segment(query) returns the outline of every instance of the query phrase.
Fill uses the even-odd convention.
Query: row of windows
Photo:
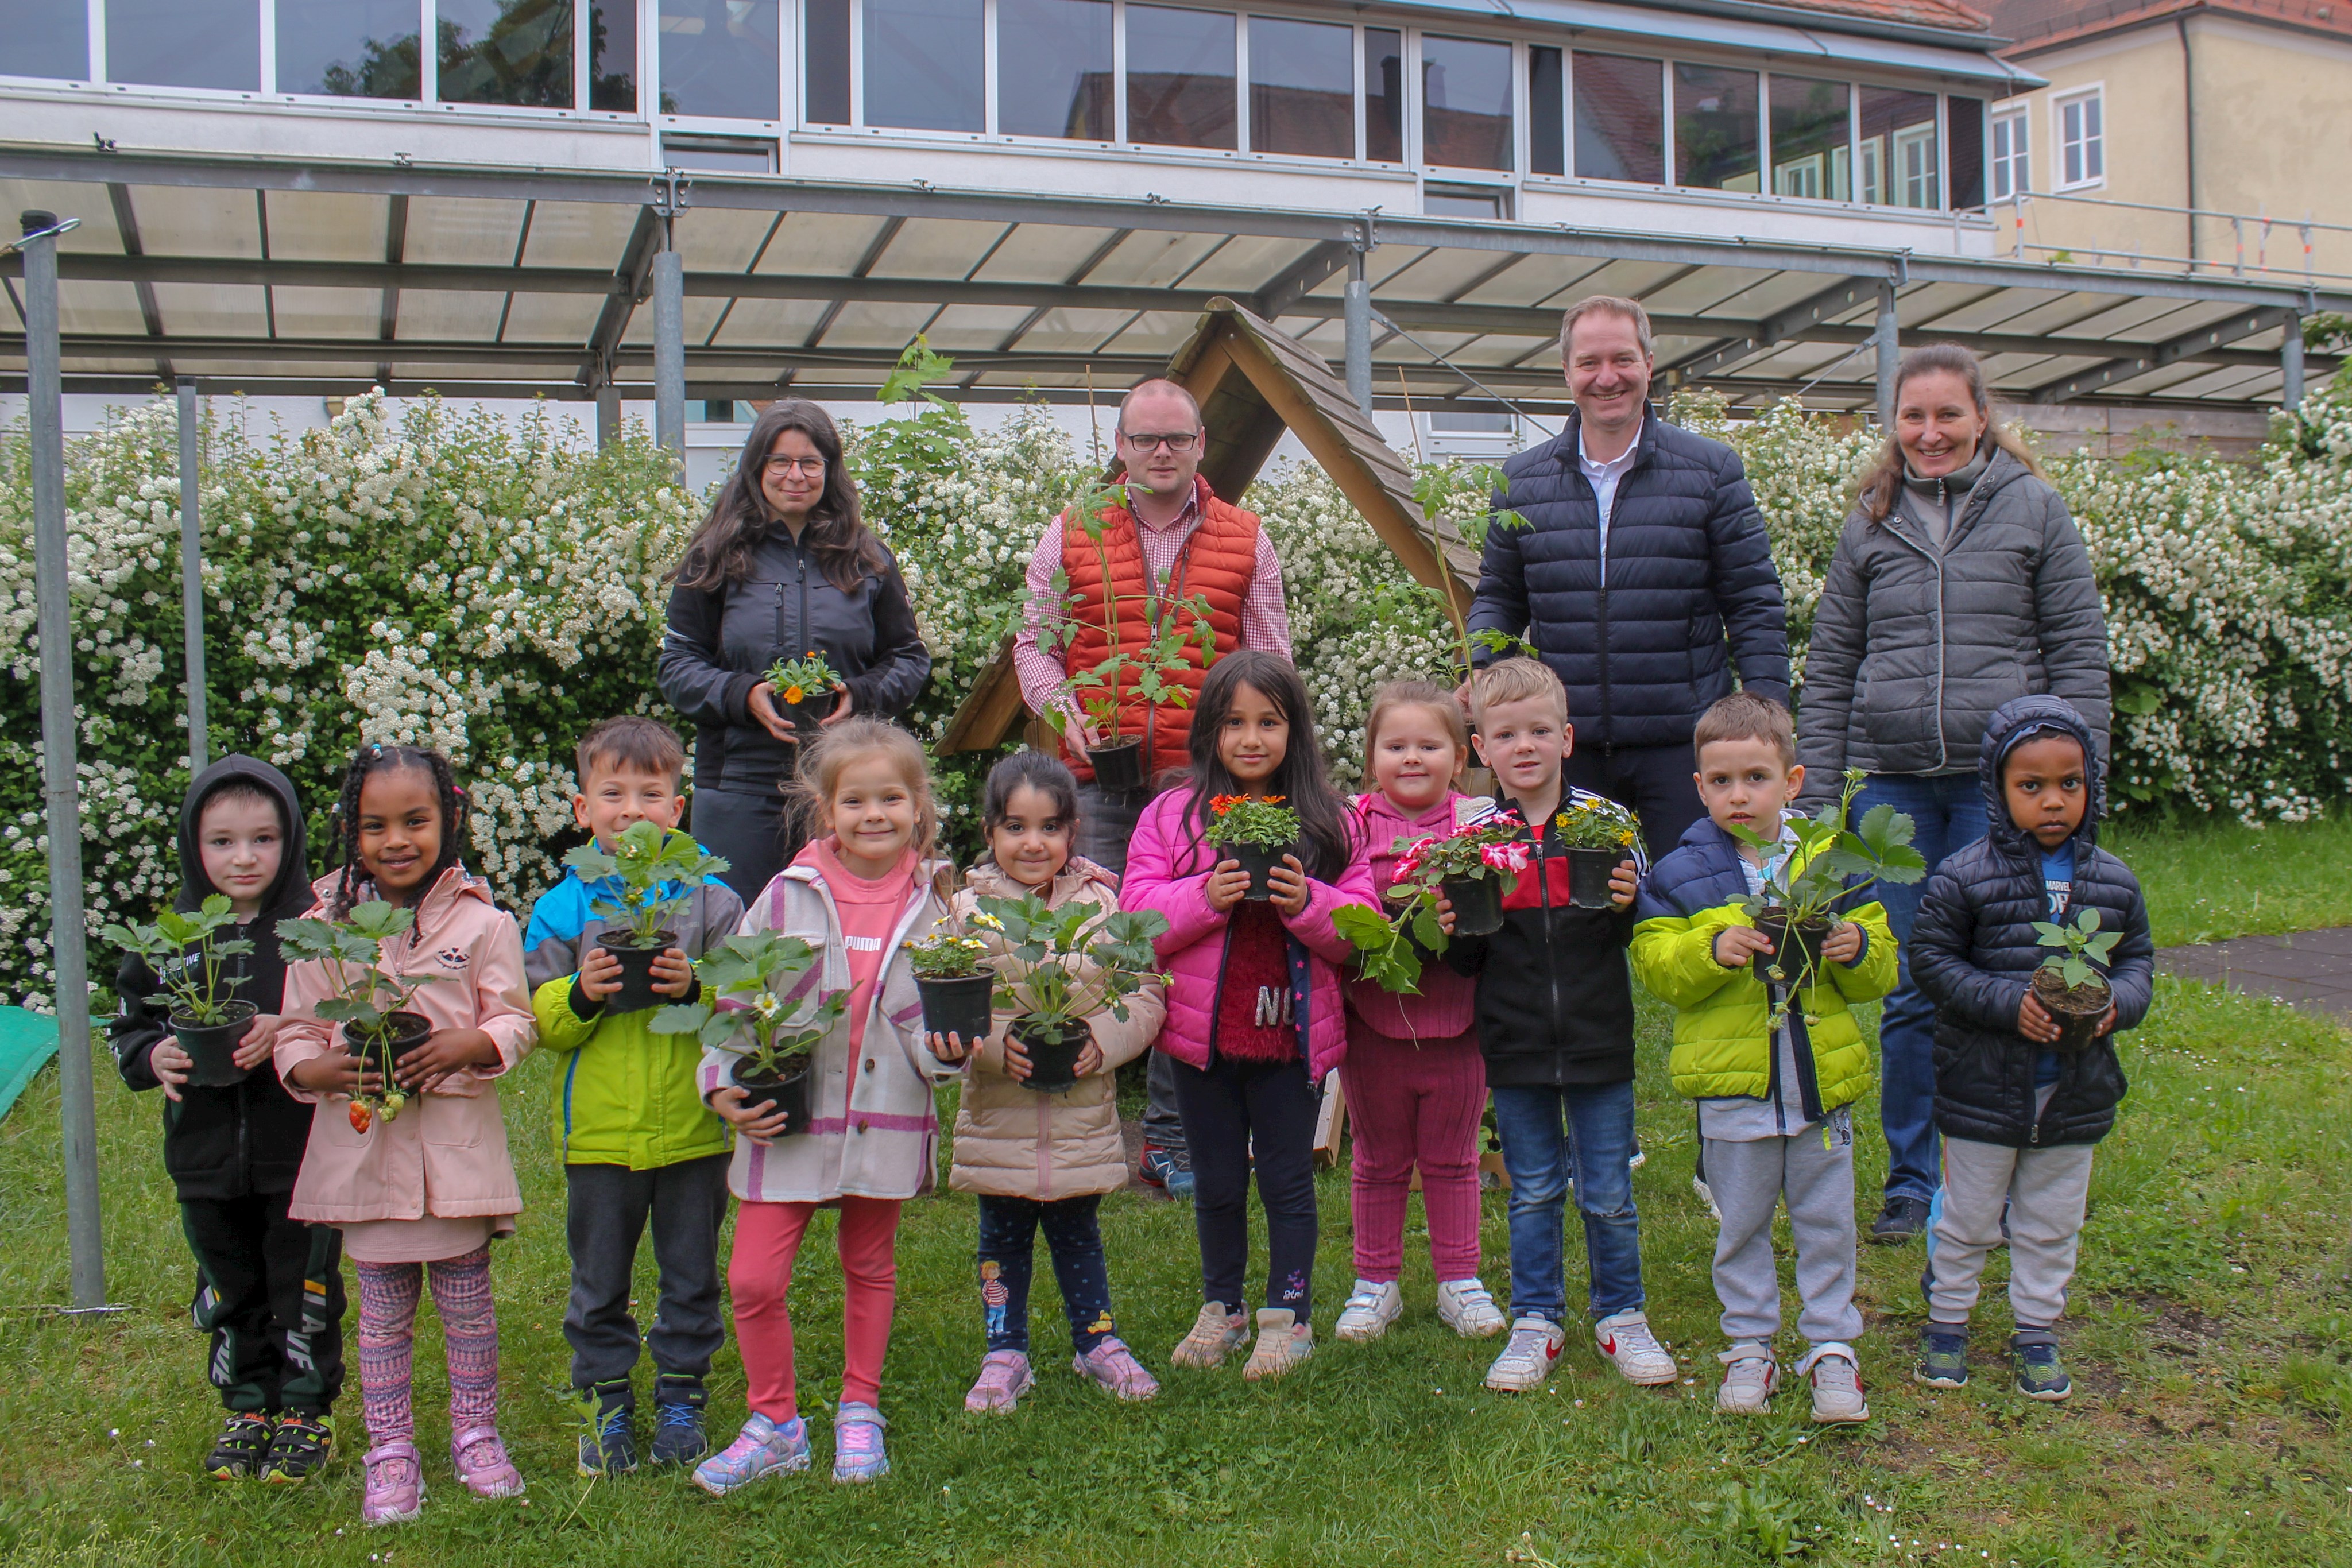
[[[2058,191],[2097,185],[2105,180],[2103,93],[2095,89],[2055,99],[2053,118],[2060,150],[2054,172]],[[2031,135],[2027,111],[2021,110],[1996,115],[1990,123],[1990,199],[1998,202],[2031,193],[2032,186],[2031,172]]]

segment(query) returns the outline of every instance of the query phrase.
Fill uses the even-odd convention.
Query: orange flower
[[[801,685],[795,685],[787,688],[783,695],[783,700],[789,705],[798,705],[804,700],[804,690]]]

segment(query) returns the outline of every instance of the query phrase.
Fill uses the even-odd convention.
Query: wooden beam
[[[1028,715],[1012,656],[1013,636],[1006,636],[995,654],[976,678],[973,685],[934,748],[939,755],[994,750],[1005,744]]]

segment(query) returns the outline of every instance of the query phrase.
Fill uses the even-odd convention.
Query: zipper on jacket
[[[796,544],[795,550],[799,603],[799,619],[795,629],[801,643],[811,643],[806,572],[806,553],[803,548]],[[797,659],[815,651],[812,645],[793,651],[793,657]]]
[[[1554,939],[1554,912],[1550,901],[1546,841],[1532,823],[1528,829],[1533,839],[1544,934],[1545,965],[1550,996],[1549,1027],[1555,1044],[1552,1053],[1555,1087],[1564,1082],[1564,1067],[1557,1044],[1562,1026],[1562,1005],[1559,983],[1559,967]]]

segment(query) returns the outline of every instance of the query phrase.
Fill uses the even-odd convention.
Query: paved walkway
[[[2158,949],[2158,967],[2181,977],[2217,983],[2246,994],[2276,998],[2314,1010],[2352,1019],[2352,926],[2287,935],[2246,936],[2220,942]]]

